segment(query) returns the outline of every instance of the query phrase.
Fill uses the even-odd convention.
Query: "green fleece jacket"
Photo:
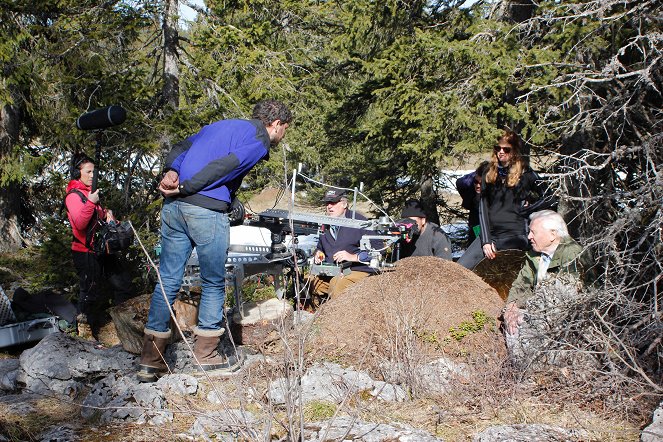
[[[533,294],[533,290],[537,283],[537,276],[541,253],[530,251],[526,253],[525,263],[513,283],[507,299],[507,304],[515,302],[519,308],[524,308],[526,302]],[[581,256],[583,249],[579,244],[570,237],[565,237],[560,243],[552,256],[550,264],[547,270],[547,275],[557,274],[563,271],[579,274],[585,265],[585,258]]]

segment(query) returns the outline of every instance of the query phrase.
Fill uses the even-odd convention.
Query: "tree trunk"
[[[435,223],[439,225],[439,216],[437,208],[437,195],[434,189],[433,180],[431,176],[423,176],[420,182],[421,202],[426,213],[427,217],[427,221]]]
[[[163,22],[164,46],[164,77],[163,96],[166,112],[170,113],[178,109],[179,105],[179,71],[178,56],[177,52],[179,36],[178,31],[178,0],[165,0],[165,6]]]
[[[490,14],[491,18],[499,20],[508,21],[514,23],[521,23],[526,21],[533,17],[536,6],[533,0],[507,0],[496,3]]]
[[[0,182],[6,183],[0,189],[0,235],[3,239],[0,242],[0,253],[14,252],[20,248],[22,244],[22,240],[19,228],[18,213],[20,212],[20,195],[18,182],[8,178],[4,173],[0,175]],[[11,156],[12,148],[16,143],[18,139],[20,120],[20,112],[16,106],[5,104],[0,110],[0,161],[6,161]]]

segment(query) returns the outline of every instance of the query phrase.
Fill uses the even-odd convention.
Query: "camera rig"
[[[257,245],[235,244],[230,245],[226,262],[227,280],[233,286],[235,305],[243,317],[242,285],[245,277],[263,273],[273,276],[277,296],[281,298],[285,297],[289,278],[302,278],[302,268],[309,263],[313,250],[299,246],[298,237],[304,235],[317,235],[327,226],[334,226],[361,229],[365,232],[360,241],[360,250],[368,253],[369,259],[368,265],[374,268],[383,270],[393,267],[393,262],[399,259],[400,241],[409,241],[416,232],[416,224],[409,220],[394,221],[388,216],[368,220],[303,213],[278,209],[270,209],[244,219],[242,225],[269,230],[271,244]],[[193,253],[187,264],[182,288],[186,291],[201,284],[197,255]],[[349,263],[324,264],[310,265],[310,273],[331,276],[349,272]],[[294,185],[298,172],[294,171],[293,178],[292,200],[294,204]],[[385,250],[392,249],[391,260],[385,259]],[[280,280],[280,276],[286,276],[282,287]],[[356,202],[357,189],[355,188],[353,206]],[[290,237],[289,247],[285,242]],[[237,212],[244,214],[243,208]]]

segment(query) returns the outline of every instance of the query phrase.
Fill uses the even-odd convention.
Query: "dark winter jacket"
[[[469,229],[468,234],[468,244],[472,242],[476,237],[474,227],[480,225],[479,216],[479,205],[480,197],[475,190],[474,183],[476,175],[476,171],[472,171],[456,180],[456,187],[462,199],[461,206],[469,211],[468,224]]]
[[[435,256],[444,259],[451,260],[451,244],[445,232],[436,224],[431,222],[427,222],[423,233],[414,237],[412,241],[401,245],[401,250],[400,257],[403,258],[411,256]]]
[[[494,243],[496,238],[504,238],[518,236],[527,236],[528,224],[528,218],[530,214],[536,211],[553,208],[556,204],[556,200],[552,197],[547,195],[539,177],[531,168],[527,168],[522,175],[517,185],[512,187],[507,187],[499,177],[495,183],[486,184],[486,174],[482,178],[482,189],[479,208],[479,218],[481,230],[480,236],[482,245]]]
[[[358,254],[360,259],[367,259],[367,253],[360,253],[360,241],[363,235],[371,235],[376,233],[369,230],[346,227],[338,227],[336,238],[335,240],[328,225],[320,236],[316,250],[322,251],[325,255],[324,263],[333,264],[333,256],[336,252],[344,250],[353,254]],[[376,273],[375,269],[361,262],[353,262],[350,267],[354,271],[359,271],[369,273]],[[355,219],[362,220],[368,219],[359,213],[355,213]],[[352,218],[352,213],[349,209],[345,214],[345,218]],[[373,247],[380,247],[374,240],[372,243]]]

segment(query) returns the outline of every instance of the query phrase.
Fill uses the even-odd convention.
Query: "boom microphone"
[[[90,130],[103,129],[124,123],[126,116],[126,111],[122,106],[112,105],[89,112],[82,115],[76,120],[76,125],[78,129],[85,130]]]

